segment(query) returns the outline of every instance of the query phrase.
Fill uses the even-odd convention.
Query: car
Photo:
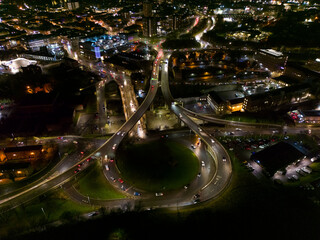
[[[120,178],[119,177],[118,182],[120,182],[122,184],[125,182]]]
[[[187,188],[188,190],[189,184],[185,185],[184,187],[185,191]]]
[[[98,213],[98,212],[95,211],[93,212],[88,213],[88,217],[93,217],[99,214]]]
[[[122,132],[121,136],[123,137],[126,133],[127,132]]]
[[[75,170],[74,169],[74,173],[77,173],[81,170],[79,168]]]
[[[202,167],[205,167],[205,163],[206,162],[202,161],[201,162]]]
[[[200,199],[194,199],[193,202],[195,204],[200,202]]]
[[[252,166],[249,166],[248,169],[249,172],[251,172],[255,170]]]
[[[191,148],[196,149],[196,146],[192,144],[191,143]]]
[[[114,182],[116,182],[116,179],[115,178],[111,176],[110,179]]]
[[[202,130],[199,126],[198,129],[201,133],[202,131]]]
[[[113,145],[112,149],[115,150],[117,145],[118,144],[113,144]]]
[[[106,170],[109,171],[110,170],[108,165],[105,165]]]
[[[134,196],[140,196],[141,194],[142,193],[136,192],[134,192]]]
[[[312,171],[313,170],[309,167],[304,166],[306,167],[301,168],[302,171],[308,174],[310,174]]]
[[[121,132],[119,132],[121,131],[117,132],[117,135],[120,135]]]
[[[225,163],[226,161],[226,157],[222,157],[222,159]]]
[[[216,143],[215,142],[212,138],[211,141],[212,143]]]
[[[157,193],[155,193],[155,196],[159,197],[157,196],[163,196],[163,193],[161,192]]]
[[[293,175],[289,178],[287,179],[292,180],[296,181],[300,179],[299,178],[297,175]]]
[[[201,173],[200,171],[197,175],[197,177],[201,177]]]

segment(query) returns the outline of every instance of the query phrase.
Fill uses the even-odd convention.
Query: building
[[[143,16],[146,17],[151,17],[152,15],[152,3],[148,1],[147,1],[143,3]]]
[[[28,145],[30,146],[12,147],[6,147],[4,150],[5,160],[3,161],[10,161],[10,162],[14,161],[19,162],[28,161],[32,161],[40,159],[43,155],[43,149],[42,145]]]
[[[286,56],[282,53],[274,50],[272,49],[260,49],[254,56],[255,59],[262,64],[264,68],[266,68],[272,72],[283,72],[285,68],[287,60],[287,56]]]
[[[32,173],[33,172],[33,168],[31,166],[30,162],[18,162],[16,163],[12,163],[0,164],[0,182],[2,182],[2,180],[10,179],[14,179],[16,181],[26,177]]]
[[[287,166],[291,164],[299,161],[304,158],[305,154],[302,152],[302,148],[300,148],[295,145],[288,142],[283,142],[283,141],[276,144],[266,148],[262,150],[251,155],[250,159],[254,161],[260,165],[265,173],[269,176],[273,176],[278,170],[283,171],[285,170]]]
[[[286,68],[284,74],[284,75],[293,79],[297,81],[304,82],[308,81],[311,82],[318,82],[320,78],[320,73],[315,71],[313,71],[303,66],[299,65],[298,64],[289,62],[286,66]]]
[[[156,18],[152,17],[146,17],[144,18],[143,19],[143,36],[148,37],[152,37],[157,35],[157,22]]]
[[[177,15],[173,15],[172,18],[172,30],[177,30],[179,27],[179,17]]]
[[[262,93],[250,95],[244,98],[243,106],[243,110],[250,112],[255,112],[267,110],[276,110],[283,106],[287,104],[294,104],[302,102],[309,100],[310,96],[311,96],[310,91],[310,86],[307,84],[301,84],[282,88]]]
[[[207,95],[207,101],[208,103],[215,112],[215,113],[220,115],[227,114],[238,111],[241,111],[244,99],[244,97],[243,93],[236,91],[224,91],[220,92],[212,91]]]
[[[81,42],[79,43],[80,51],[80,55],[90,60],[95,60],[99,58],[101,58],[101,54],[102,50],[100,47],[100,46],[95,45],[95,43],[90,41],[84,41],[86,42]]]
[[[18,57],[18,58],[10,60],[11,61],[4,61],[0,62],[1,64],[2,65],[8,67],[13,74],[17,73],[22,70],[22,67],[26,67],[30,65],[34,65],[37,64],[37,61],[25,59],[25,58]]]
[[[80,7],[79,2],[80,1],[74,0],[60,0],[60,4],[62,8],[63,6],[65,9],[72,10],[78,9]],[[59,2],[57,1],[53,2],[55,3]],[[57,4],[52,4],[55,5]]]
[[[40,38],[36,39],[30,39],[27,43],[27,48],[31,50],[32,52],[36,52],[40,51],[41,46],[42,47],[46,47],[49,43],[49,39],[47,38]]]

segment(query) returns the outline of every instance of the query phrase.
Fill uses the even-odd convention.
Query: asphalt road
[[[27,189],[24,189],[13,194],[9,196],[4,197],[0,199],[0,205],[3,209],[7,210],[18,206],[34,198],[43,194],[49,190],[53,188],[60,187],[65,183],[72,179],[78,174],[79,164],[81,165],[79,172],[97,158],[98,159],[104,158],[105,155],[113,157],[117,147],[129,131],[130,131],[143,115],[148,108],[152,102],[156,94],[158,87],[158,78],[160,59],[160,54],[154,62],[154,67],[155,71],[150,82],[150,87],[148,93],[146,97],[140,106],[132,116],[122,125],[118,131],[101,146],[95,151],[91,154],[75,164],[63,173],[59,173],[56,175],[51,175],[51,176]],[[88,163],[87,159],[91,159]]]
[[[193,131],[199,136],[207,146],[208,151],[212,154],[216,168],[213,178],[209,177],[206,179],[207,183],[202,187],[200,196],[200,200],[203,201],[216,197],[227,187],[230,181],[232,174],[232,170],[231,161],[227,152],[221,144],[213,137],[188,117],[187,110],[177,104],[174,100],[171,94],[169,86],[168,71],[168,64],[165,63],[162,67],[161,84],[161,89],[166,102],[170,106],[172,111],[176,114],[178,118],[182,121]],[[170,55],[166,55],[165,61],[169,59]]]

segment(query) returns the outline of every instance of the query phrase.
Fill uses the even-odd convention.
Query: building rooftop
[[[300,110],[301,113],[305,116],[320,116],[320,110]]]
[[[36,150],[40,150],[42,149],[42,145],[29,145],[29,146],[13,147],[8,147],[4,148],[4,153],[14,152],[29,151]]]
[[[263,166],[266,171],[272,175],[277,171],[284,168],[290,164],[296,161],[305,155],[290,143],[281,141],[281,142],[266,148],[256,153],[251,155],[250,159],[255,161],[259,164]]]
[[[17,163],[10,163],[0,164],[0,171],[5,171],[15,169],[15,170],[20,169],[25,169],[29,167],[30,166],[30,162],[21,162]]]
[[[261,52],[266,53],[275,57],[282,57],[283,55],[283,53],[272,49],[260,49]]]
[[[243,93],[238,91],[231,90],[229,91],[212,91],[208,93],[211,97],[212,98],[216,101],[217,104],[219,104],[222,102],[229,101],[232,103],[239,103],[243,101],[244,95]]]

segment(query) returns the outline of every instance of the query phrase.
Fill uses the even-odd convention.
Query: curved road
[[[6,197],[0,199],[0,206],[6,209],[10,209],[18,206],[23,203],[28,201],[44,193],[53,188],[58,187],[67,182],[75,177],[75,174],[77,174],[78,164],[80,164],[82,169],[88,166],[92,160],[98,157],[107,155],[109,156],[113,156],[116,149],[119,144],[125,136],[141,118],[152,102],[156,94],[158,87],[158,72],[160,61],[161,56],[162,58],[162,51],[160,51],[154,63],[154,68],[156,71],[154,72],[150,81],[150,87],[148,93],[146,97],[140,106],[137,110],[120,128],[118,132],[121,132],[121,134],[115,134],[104,143],[104,144],[91,154],[74,165],[64,172],[56,176],[52,176],[37,184],[28,189],[17,192],[13,195]],[[88,163],[86,159],[92,159]]]
[[[214,176],[201,190],[201,200],[207,200],[215,197],[219,195],[228,185],[231,179],[232,170],[231,161],[227,152],[223,146],[213,137],[204,130],[187,116],[187,110],[180,106],[176,104],[171,94],[169,86],[168,77],[168,61],[170,56],[168,53],[165,60],[166,63],[162,66],[161,81],[161,89],[166,102],[170,106],[172,111],[176,114],[181,121],[182,121],[202,139],[206,144],[210,153],[213,157],[215,161],[216,167],[216,172]]]
[[[163,55],[162,48],[158,53],[156,60],[154,61],[153,72],[148,93],[145,99],[137,110],[120,128],[113,136],[94,152],[64,172],[56,176],[52,176],[26,190],[23,190],[7,198],[0,199],[0,205],[12,208],[21,204],[44,193],[50,189],[56,187],[62,187],[63,184],[74,178],[77,173],[87,167],[96,158],[103,160],[103,165],[107,159],[114,158],[116,149],[122,140],[140,119],[151,104],[156,94],[158,87],[158,80],[160,60]],[[206,177],[202,176],[201,193],[200,197],[202,201],[207,200],[218,195],[228,184],[231,178],[232,167],[231,162],[227,153],[223,146],[202,129],[186,115],[187,111],[183,108],[177,105],[170,105],[173,101],[170,91],[168,81],[168,65],[164,64],[162,71],[162,91],[167,102],[171,107],[172,111],[196,133],[200,136],[206,145],[209,152],[212,156],[215,162],[216,168],[216,172],[211,171],[211,168],[206,168],[208,173]],[[188,190],[188,194],[179,192],[170,194],[162,198],[151,198],[143,201],[142,205],[149,207],[150,205],[155,206],[159,204],[162,206],[169,206],[173,204],[180,205],[188,205],[192,203],[192,197],[195,192],[199,192],[199,188],[189,188],[195,191]],[[169,59],[167,55],[166,61]]]

